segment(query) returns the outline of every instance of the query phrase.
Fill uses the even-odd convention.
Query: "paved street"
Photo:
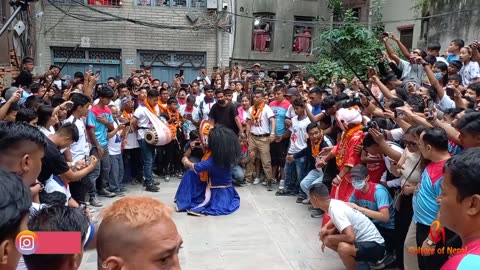
[[[273,192],[267,192],[262,185],[237,188],[241,198],[241,207],[237,212],[229,216],[213,217],[197,217],[189,216],[185,213],[174,213],[174,220],[184,241],[183,247],[180,252],[180,259],[183,270],[239,270],[248,269],[303,270],[313,270],[320,269],[325,270],[344,269],[342,263],[332,251],[328,250],[321,253],[318,235],[321,219],[313,219],[307,210],[307,206],[295,203],[295,197],[276,197]],[[173,206],[173,199],[179,180],[173,177],[169,183],[162,182],[159,194],[141,191],[139,186],[130,186],[131,195],[151,196]],[[96,270],[96,252],[87,252],[84,257],[81,270]],[[104,204],[112,203],[113,199],[103,199]]]

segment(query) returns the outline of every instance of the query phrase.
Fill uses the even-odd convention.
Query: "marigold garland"
[[[156,116],[158,116],[158,115],[157,111],[153,108],[152,107],[148,102],[149,101],[147,101],[143,103],[148,110]]]
[[[265,102],[261,102],[258,106],[253,106],[252,111],[252,119],[255,123],[256,122],[259,120],[265,105]]]
[[[346,147],[348,143],[358,131],[361,131],[363,127],[362,124],[357,124],[342,135],[341,141],[339,144],[340,150],[337,155],[336,158],[336,163],[338,168],[340,168],[344,166],[345,151],[345,147]]]
[[[174,111],[169,108],[167,109],[168,119],[170,120],[174,118],[177,119],[173,122],[169,122],[168,126],[172,133],[172,137],[173,135],[175,137],[180,121],[180,116],[178,111]]]
[[[312,156],[315,158],[317,158],[319,156],[321,148],[321,144],[323,140],[323,130],[319,131],[321,132],[320,138],[317,144],[315,144],[311,141]]]

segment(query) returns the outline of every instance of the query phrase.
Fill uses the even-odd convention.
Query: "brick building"
[[[37,51],[37,71],[42,72],[52,63],[61,65],[70,55],[70,61],[65,67],[65,75],[89,69],[94,71],[101,70],[102,81],[106,81],[107,77],[127,78],[133,69],[138,69],[151,65],[154,77],[170,83],[181,67],[188,82],[196,78],[199,69],[204,67],[210,70],[215,66],[228,66],[229,62],[232,35],[229,33],[231,16],[227,13],[233,1],[228,0],[219,4],[212,0],[108,0],[104,1],[86,0],[50,0],[45,4],[36,6],[46,14],[37,22],[44,31],[38,36]],[[125,21],[104,21],[104,19],[124,18],[150,24],[151,27]],[[216,13],[217,7],[227,12]],[[73,51],[76,44],[82,44],[79,48]]]

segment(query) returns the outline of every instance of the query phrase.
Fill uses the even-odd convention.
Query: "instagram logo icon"
[[[38,238],[37,234],[33,232],[28,230],[24,230],[17,235],[16,240],[16,247],[19,252],[24,255],[27,255],[34,254],[37,249]]]

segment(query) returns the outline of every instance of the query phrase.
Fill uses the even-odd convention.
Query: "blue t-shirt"
[[[312,113],[314,116],[319,114],[323,111],[321,105],[316,105],[318,106],[312,106]]]
[[[460,60],[459,56],[456,55],[452,53],[450,53],[447,58],[446,61],[449,63],[455,60],[459,60],[458,61]]]
[[[108,142],[108,127],[104,124],[100,122],[95,118],[102,116],[106,118],[108,122],[113,123],[114,120],[109,107],[107,106],[101,109],[98,105],[94,105],[88,113],[87,118],[87,126],[90,128],[94,128],[96,138],[101,147],[107,146]]]
[[[284,135],[287,129],[285,125],[285,121],[288,110],[290,106],[290,102],[285,99],[280,103],[275,100],[270,103],[269,105],[274,113],[276,122],[276,126],[275,135],[278,136]]]
[[[448,151],[452,156],[460,153],[463,149],[460,145],[458,145],[454,142],[449,140],[448,149]]]
[[[430,162],[425,169],[422,174],[419,186],[413,197],[413,208],[414,212],[413,219],[414,222],[429,226],[436,220],[437,214],[439,209],[439,205],[436,198],[441,194],[441,183],[444,178],[443,171],[443,167],[447,160],[438,162]]]
[[[365,193],[359,190],[355,190],[352,194],[349,201],[358,205],[361,207],[369,209],[373,211],[379,211],[387,207],[389,210],[390,219],[387,223],[377,220],[372,220],[375,224],[384,228],[390,229],[394,229],[394,225],[395,209],[393,205],[393,200],[390,194],[386,188],[382,185],[371,182],[366,183],[370,185],[369,190]]]

